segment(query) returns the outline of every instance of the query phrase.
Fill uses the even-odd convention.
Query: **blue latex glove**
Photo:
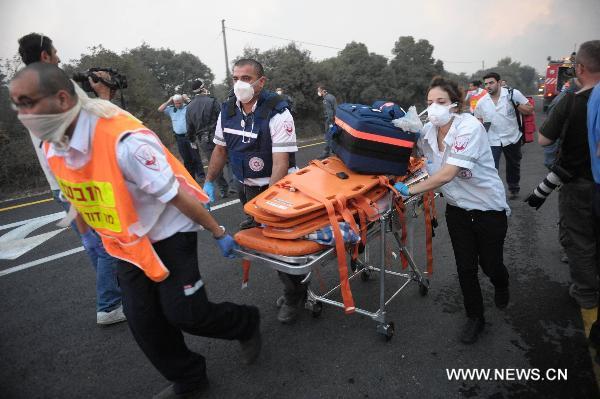
[[[210,181],[205,181],[205,183],[203,189],[205,192],[209,197],[210,203],[214,203],[215,202],[214,183]]]
[[[238,257],[233,252],[234,249],[239,249],[239,247],[233,238],[229,234],[225,234],[224,236],[216,240],[217,243],[221,251],[223,256],[232,259]]]
[[[394,188],[403,196],[410,196],[409,189],[409,187],[403,183],[401,182],[396,182],[398,183],[394,184]]]
[[[82,243],[86,251],[93,253],[99,256],[106,254],[106,252],[103,246],[102,242],[100,238],[94,230],[90,228],[87,232],[81,235]]]

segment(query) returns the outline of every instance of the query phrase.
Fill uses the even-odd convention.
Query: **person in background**
[[[101,326],[115,324],[126,320],[122,306],[121,292],[117,282],[116,271],[117,260],[106,252],[100,239],[94,230],[84,223],[79,216],[70,225],[79,236],[95,271],[96,277],[96,323]],[[60,59],[51,39],[47,36],[36,33],[31,33],[22,37],[18,40],[19,46],[19,53],[24,64],[28,65],[37,62],[41,62],[59,66]],[[71,204],[61,195],[60,187],[49,167],[41,147],[41,140],[36,137],[29,131],[30,136],[37,158],[51,189],[54,200],[68,213]],[[114,93],[105,85],[101,81],[95,82],[90,78],[89,83],[99,98],[106,100],[110,100]],[[78,95],[87,97],[86,93],[75,84]],[[108,79],[106,72],[94,72],[98,76]]]
[[[214,97],[210,96],[208,91],[201,80],[197,80],[192,83],[192,90],[195,94],[191,101],[187,106],[186,111],[186,115],[187,135],[190,142],[197,145],[199,149],[202,149],[209,160],[215,145],[213,141],[214,132],[220,110],[220,105]],[[216,180],[221,198],[226,198],[229,194],[230,187],[228,181],[224,178],[223,174],[231,174],[229,167],[226,167],[228,173],[221,173]],[[200,156],[199,162],[203,164]],[[236,192],[232,186],[231,191]]]
[[[330,139],[328,134],[329,130],[333,125],[335,121],[335,117],[337,104],[335,96],[328,92],[328,91],[324,85],[319,85],[317,89],[317,95],[322,98],[325,133],[326,145],[322,154],[317,159],[325,159],[331,155],[331,146]]]
[[[475,80],[469,83],[469,88],[466,95],[465,100],[469,107],[469,111],[472,115],[475,109],[478,102],[487,92],[486,90],[481,88],[482,82],[479,80]]]
[[[468,345],[476,342],[485,324],[483,299],[478,276],[479,265],[495,288],[494,299],[496,307],[503,309],[509,304],[509,274],[503,260],[503,249],[507,228],[507,215],[511,213],[506,201],[504,187],[498,175],[484,127],[476,118],[468,113],[459,113],[463,106],[464,95],[456,83],[441,77],[434,77],[430,84],[427,95],[429,121],[423,128],[416,146],[417,151],[426,157],[429,178],[410,187],[402,183],[396,183],[395,187],[404,197],[439,189],[446,200],[446,221],[455,257],[460,285],[468,319],[460,335],[460,341]]]
[[[190,141],[187,135],[186,115],[189,98],[185,95],[176,94],[158,107],[158,112],[164,113],[170,117],[172,124],[172,129],[176,140],[179,153],[188,172],[198,181],[202,183],[205,178],[204,168],[200,157],[200,153],[197,144]]]
[[[288,104],[290,113],[294,116],[295,114],[295,109],[293,100],[291,96],[286,93],[283,89],[284,88],[279,87],[275,91],[277,95],[281,96]]]
[[[520,165],[522,157],[521,142],[522,134],[519,128],[515,106],[523,115],[529,115],[533,113],[534,109],[527,99],[519,90],[500,87],[500,77],[495,71],[483,76],[485,87],[488,92],[478,102],[474,114],[485,122],[491,122],[488,131],[488,138],[492,151],[496,168],[498,169],[501,155],[504,154],[506,165],[506,179],[510,195],[509,199],[517,199],[520,191]]]

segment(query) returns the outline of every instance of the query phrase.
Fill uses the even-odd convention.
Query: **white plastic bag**
[[[396,119],[392,120],[392,122],[395,126],[404,130],[405,131],[413,133],[418,133],[423,129],[423,124],[420,119],[415,106],[411,106],[408,111],[403,117]]]

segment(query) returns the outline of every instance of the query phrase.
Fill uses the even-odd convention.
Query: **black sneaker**
[[[495,289],[494,298],[495,304],[497,308],[502,309],[506,308],[508,306],[509,300],[509,289],[510,288],[507,287],[503,288],[497,288]]]
[[[465,344],[472,344],[476,342],[480,333],[483,330],[485,322],[484,319],[478,318],[468,318],[466,323],[461,332],[460,341]]]
[[[262,338],[260,330],[260,314],[259,312],[255,330],[250,338],[246,340],[242,341],[240,339],[241,354],[242,358],[247,365],[254,363],[257,359],[260,353],[262,346]],[[258,312],[258,308],[256,311]]]
[[[249,216],[239,224],[239,229],[242,230],[249,229],[254,227],[258,227],[260,225],[250,216]]]

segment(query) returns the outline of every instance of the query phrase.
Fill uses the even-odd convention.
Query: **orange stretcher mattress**
[[[379,175],[363,175],[353,172],[345,166],[343,162],[337,157],[331,157],[321,161],[312,161],[310,165],[292,174],[288,175],[264,192],[258,195],[253,203],[264,212],[287,219],[294,218],[323,209],[324,204],[303,193],[301,189],[305,187],[325,198],[332,199],[341,194],[348,199],[367,192],[380,183]]]
[[[286,256],[303,256],[319,252],[329,247],[309,240],[285,240],[267,237],[263,235],[261,228],[257,227],[240,231],[234,235],[234,239],[240,246],[264,253]]]
[[[272,224],[263,229],[263,234],[268,237],[283,239],[297,239],[316,231],[331,224],[328,214],[324,213],[303,223],[287,227],[279,227]],[[373,204],[387,193],[387,188],[383,187],[376,187],[376,188],[365,194],[364,197],[369,202]],[[353,216],[358,212],[357,208],[350,206],[349,208],[350,212]],[[342,215],[336,215],[338,221],[344,221]]]

